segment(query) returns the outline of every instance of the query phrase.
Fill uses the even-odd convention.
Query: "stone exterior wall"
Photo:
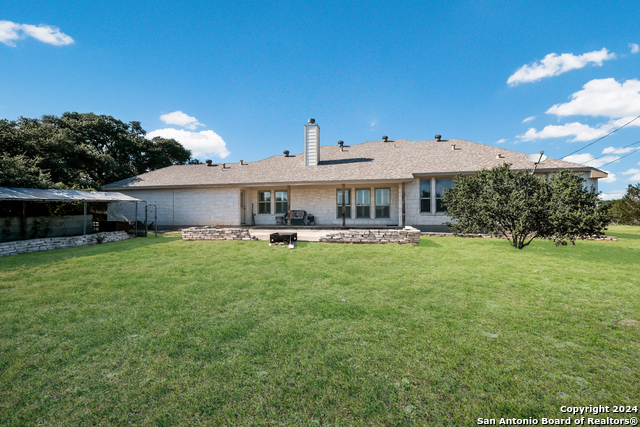
[[[411,182],[405,184],[405,224],[418,228],[423,231],[438,231],[443,232],[449,229],[443,224],[452,220],[445,213],[433,213],[435,204],[432,204],[432,212],[428,213],[420,213],[420,179],[416,178]],[[431,179],[427,177],[423,179]],[[432,197],[433,199],[433,190]]]
[[[149,204],[156,205],[158,210],[158,225],[173,226],[200,225],[240,225],[240,202],[239,198],[240,192],[238,188],[192,188],[188,189],[127,190],[119,191],[124,194],[144,200]],[[125,218],[130,221],[134,218],[135,203],[125,203],[117,204],[113,203],[109,205],[108,220],[121,220]],[[144,221],[144,203],[138,203],[138,220]],[[154,222],[154,207],[148,207],[148,223]]]
[[[202,228],[192,227],[187,229],[182,229],[182,236],[183,240],[191,241],[194,240],[258,240],[257,237],[251,236],[247,228],[224,228],[206,227]]]
[[[115,232],[106,232],[83,236],[45,238],[0,243],[0,256],[14,255],[33,252],[82,246],[93,245],[97,244],[98,236],[104,236],[103,243],[125,240],[131,238],[125,231],[119,231]]]
[[[369,244],[379,244],[390,243],[418,245],[420,237],[420,230],[408,226],[403,229],[397,230],[383,230],[373,229],[369,230],[351,229],[347,231],[342,231],[328,234],[326,237],[320,238],[320,242],[333,243],[346,243]]]

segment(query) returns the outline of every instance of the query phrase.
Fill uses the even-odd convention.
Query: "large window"
[[[446,207],[443,202],[444,192],[449,189],[453,187],[453,179],[449,178],[445,179],[436,179],[436,212],[446,212]]]
[[[351,218],[351,201],[350,190],[346,189],[345,192],[345,218]],[[342,218],[342,205],[343,201],[342,199],[343,195],[342,194],[342,190],[337,190],[337,218]]]
[[[390,189],[375,189],[375,200],[376,218],[390,218]]]
[[[276,214],[280,214],[287,213],[288,211],[288,196],[287,191],[276,191],[275,194],[275,212]]]
[[[360,190],[356,190],[356,218],[370,218],[370,189],[362,189]]]
[[[258,194],[259,194],[258,211],[259,214],[270,214],[271,212],[271,192],[269,191],[259,191]]]
[[[431,179],[420,179],[420,212],[427,213],[431,212]]]

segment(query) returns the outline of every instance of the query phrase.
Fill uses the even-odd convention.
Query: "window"
[[[446,207],[443,202],[444,192],[449,189],[453,187],[453,179],[449,178],[445,179],[436,179],[436,212],[446,212]]]
[[[431,212],[431,179],[420,179],[420,212],[427,213]]]
[[[370,190],[366,189],[356,190],[356,218],[370,218]]]
[[[350,190],[346,189],[345,192],[345,218],[351,218],[351,203]],[[337,218],[342,218],[342,190],[337,190]]]
[[[390,218],[390,189],[375,189],[375,200],[376,218]]]
[[[275,212],[276,214],[280,214],[287,213],[288,209],[288,196],[287,191],[276,191],[275,194]]]
[[[259,214],[270,214],[271,212],[271,192],[269,191],[259,191],[258,194],[259,194],[258,211]]]

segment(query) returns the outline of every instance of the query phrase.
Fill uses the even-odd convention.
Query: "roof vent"
[[[245,165],[243,162],[242,158],[240,161],[241,166],[242,165]]]
[[[283,153],[285,157],[289,157],[289,152],[288,150],[284,150]]]
[[[343,151],[344,143],[344,141],[340,140],[339,142],[338,140],[338,144],[339,146],[341,151]]]
[[[382,136],[382,140],[385,142],[389,141],[388,140],[388,136],[384,135],[386,136]]]
[[[314,118],[310,118],[308,121],[309,124],[315,124],[315,120]]]
[[[441,141],[442,136],[440,135],[435,135],[435,140],[437,141]]]
[[[501,155],[503,154],[499,153],[496,155],[496,159],[500,159],[504,157]]]
[[[223,163],[222,166],[222,170],[226,169],[226,163]]]
[[[206,160],[207,167],[208,166],[212,166],[212,160]]]

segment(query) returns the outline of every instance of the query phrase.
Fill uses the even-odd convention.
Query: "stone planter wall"
[[[418,245],[421,233],[418,229],[409,226],[402,229],[392,229],[388,230],[370,229],[352,229],[329,234],[325,237],[320,238],[319,242],[336,243],[374,244],[382,244],[389,243]]]
[[[251,236],[248,228],[207,228],[209,227],[202,228],[193,227],[182,230],[182,236],[183,240],[191,241],[194,240],[258,240],[257,237]]]
[[[504,239],[504,236],[498,235],[494,236],[487,234],[461,234],[455,235],[451,233],[425,232],[423,232],[420,234],[424,236],[437,237],[452,237],[475,238],[487,238]],[[610,241],[617,242],[617,236],[602,236],[600,237],[590,237],[585,239],[579,238],[575,240],[585,240],[606,241]]]
[[[125,231],[119,231],[115,232],[105,232],[83,236],[43,238],[10,242],[0,243],[0,256],[14,255],[33,252],[73,247],[92,245],[97,244],[98,236],[104,236],[103,243],[125,240],[131,238]]]

